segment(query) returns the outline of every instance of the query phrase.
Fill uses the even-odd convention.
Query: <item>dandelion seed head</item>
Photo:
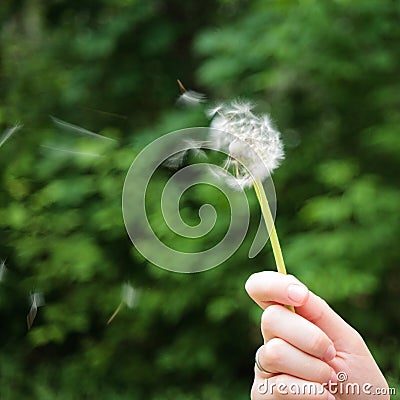
[[[219,111],[223,109],[223,104],[217,104],[217,105],[213,107],[206,110],[206,115],[211,118],[215,116]]]
[[[228,115],[238,116],[242,118],[243,118],[247,116],[248,117],[250,113],[252,117],[253,116],[252,109],[254,109],[255,105],[254,103],[247,101],[236,100],[238,99],[231,101],[230,107],[227,105],[225,105],[223,114]]]
[[[210,140],[222,151],[227,151],[231,157],[237,160],[247,168],[239,168],[239,174],[236,178],[246,187],[252,185],[253,181],[252,177],[263,180],[272,173],[273,170],[277,168],[284,157],[283,145],[280,138],[280,133],[274,128],[271,120],[268,115],[264,114],[259,116],[253,113],[254,104],[250,102],[235,100],[229,103],[222,104],[208,112],[212,117],[210,135]],[[227,136],[224,132],[231,134]]]

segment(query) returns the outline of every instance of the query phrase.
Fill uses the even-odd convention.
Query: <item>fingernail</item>
[[[328,349],[323,358],[325,362],[326,361],[328,362],[331,361],[336,355],[336,351],[333,345],[330,345]]]
[[[302,303],[306,297],[308,293],[308,289],[304,286],[296,284],[290,284],[287,290],[288,297],[293,301],[297,303]]]
[[[337,375],[335,371],[332,371],[330,381],[332,383],[337,383]]]
[[[330,392],[328,395],[328,400],[335,400],[335,398]]]

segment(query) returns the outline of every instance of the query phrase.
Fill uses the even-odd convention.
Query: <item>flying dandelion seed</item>
[[[89,136],[100,139],[114,141],[116,140],[105,136],[96,133],[88,130],[79,126],[63,121],[55,117],[51,116],[50,117],[55,124],[64,129],[75,132],[82,135]]]
[[[206,96],[201,93],[190,90],[181,94],[177,101],[178,104],[182,104],[190,106],[194,106],[205,102],[206,100]]]
[[[182,166],[184,160],[188,153],[191,152],[200,157],[205,158],[205,152],[201,148],[204,143],[200,142],[191,141],[187,141],[189,146],[186,150],[182,151],[170,156],[166,161],[164,161],[163,165],[171,169],[177,169]],[[178,98],[177,103],[189,106],[193,106],[197,105],[206,101],[206,97],[204,94],[190,90],[187,90],[179,79],[176,80],[182,92],[181,96]]]
[[[127,307],[131,309],[135,306],[137,299],[137,290],[128,282],[123,285],[122,290],[122,296],[121,296],[123,301],[127,306]]]
[[[38,308],[44,305],[45,304],[43,294],[38,292],[34,292],[30,297],[31,301],[31,307],[29,312],[27,315],[27,324],[28,330],[30,330],[32,326],[37,314]]]
[[[93,157],[104,157],[103,155],[96,153],[84,152],[80,152],[67,149],[63,148],[56,147],[48,145],[40,145],[40,147],[52,150],[66,153],[76,155],[86,156]]]
[[[123,284],[121,294],[121,302],[117,308],[108,320],[107,325],[111,323],[121,310],[124,305],[125,305],[130,309],[132,309],[135,305],[137,301],[138,296],[138,292],[129,282]]]
[[[182,93],[178,99],[177,104],[189,106],[195,106],[205,102],[207,97],[203,94],[192,90],[187,90],[183,85],[179,79],[177,81]]]
[[[23,127],[23,125],[18,123],[11,128],[7,129],[0,139],[0,148],[4,145],[7,140],[17,131]]]
[[[7,271],[6,264],[6,260],[0,260],[0,281],[1,283],[4,279],[5,275]]]
[[[206,142],[190,140],[185,140],[187,147],[185,150],[177,152],[166,159],[163,163],[164,166],[171,169],[177,169],[181,167],[186,157],[191,153],[197,157],[204,160],[208,158],[207,157],[206,153],[202,148],[206,143]]]
[[[163,163],[164,166],[170,169],[177,169],[181,167],[182,166],[186,156],[188,152],[188,150],[184,150],[186,151],[182,151],[178,152],[171,156],[166,159]]]

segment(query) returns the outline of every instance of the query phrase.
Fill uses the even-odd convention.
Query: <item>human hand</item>
[[[388,393],[388,384],[359,333],[334,312],[324,300],[308,290],[306,286],[293,276],[270,271],[252,274],[244,286],[250,297],[264,310],[261,321],[261,329],[264,343],[257,352],[258,365],[267,372],[262,371],[255,365],[255,377],[251,392],[251,400],[295,399],[300,400],[358,400],[375,399],[386,400],[390,399],[389,394],[378,394],[378,392]],[[291,312],[283,305],[294,305],[296,313]]]

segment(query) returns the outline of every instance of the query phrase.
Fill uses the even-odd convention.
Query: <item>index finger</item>
[[[245,285],[245,288],[251,298],[264,310],[268,305],[278,303],[284,305],[300,306],[304,304],[309,294],[308,288],[292,275],[285,275],[272,271],[263,271],[250,276]]]
[[[245,288],[249,295],[261,308],[265,309],[268,305],[278,303],[284,305],[292,305],[296,307],[296,313],[302,316],[317,326],[329,336],[334,342],[345,335],[354,335],[354,329],[343,320],[339,315],[335,313],[325,301],[318,296],[308,290],[308,288],[293,276],[287,275],[272,271],[263,271],[250,276],[246,283]]]

